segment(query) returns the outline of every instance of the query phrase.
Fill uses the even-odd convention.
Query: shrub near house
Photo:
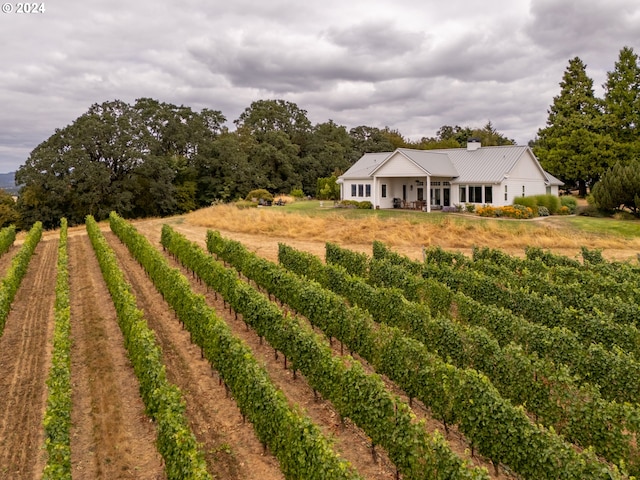
[[[475,209],[477,215],[485,217],[505,217],[523,219],[532,218],[538,216],[561,215],[566,215],[575,213],[577,206],[575,198],[567,196],[563,197],[558,197],[554,195],[535,195],[537,196],[519,197],[514,200],[514,205],[500,207],[496,207],[491,205],[486,205]]]
[[[527,219],[535,217],[534,210],[530,207],[517,204],[515,205],[501,207],[487,206],[480,207],[476,211],[477,215],[484,217],[504,217],[520,219]]]

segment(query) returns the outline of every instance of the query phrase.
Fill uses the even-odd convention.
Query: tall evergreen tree
[[[636,160],[628,163],[618,162],[603,174],[601,179],[595,185],[593,191],[593,195],[596,205],[603,210],[621,210],[626,207],[636,216],[640,216],[640,161]]]
[[[625,47],[620,51],[618,60],[615,64],[614,70],[607,73],[607,80],[603,87],[605,91],[603,103],[605,118],[605,128],[615,143],[615,151],[617,159],[625,163],[640,157],[640,63],[638,55],[629,47]]]
[[[586,66],[579,57],[571,59],[560,83],[561,93],[553,99],[553,103],[548,111],[547,127],[538,130],[535,152],[544,168],[570,185],[577,183],[580,196],[587,195],[587,186],[594,183],[610,164],[613,158],[611,137],[603,133],[603,116],[593,89],[593,82],[586,72]]]

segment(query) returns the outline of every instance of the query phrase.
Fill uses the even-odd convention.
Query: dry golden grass
[[[571,256],[578,255],[581,246],[603,249],[603,253],[606,257],[620,260],[635,259],[636,252],[640,252],[640,239],[625,239],[621,237],[592,235],[568,229],[555,219],[541,218],[534,221],[522,221],[502,219],[483,219],[472,216],[446,215],[433,222],[416,221],[414,217],[399,215],[382,219],[374,215],[356,219],[346,218],[338,212],[321,216],[290,213],[273,208],[239,209],[231,205],[220,205],[196,211],[185,216],[185,222],[191,225],[256,236],[256,242],[288,239],[323,243],[329,241],[344,245],[362,246],[369,248],[375,239],[401,251],[415,251],[410,256],[416,257],[423,247],[432,245],[468,253],[473,246],[497,248],[516,255],[523,255],[525,246],[534,246]]]

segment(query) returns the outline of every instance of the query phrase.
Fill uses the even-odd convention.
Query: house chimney
[[[470,151],[474,151],[480,148],[481,146],[481,140],[478,138],[469,138],[467,142],[467,150]]]

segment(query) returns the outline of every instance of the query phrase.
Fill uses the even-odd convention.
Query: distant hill
[[[15,172],[6,173],[0,174],[0,189],[3,189],[8,192],[13,193],[17,193],[19,188],[15,186]]]

